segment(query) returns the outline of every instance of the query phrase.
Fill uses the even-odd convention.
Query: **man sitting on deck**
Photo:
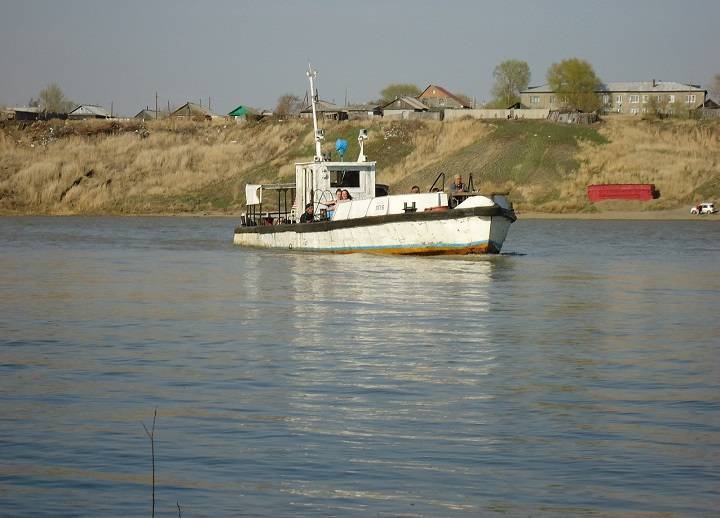
[[[462,180],[462,176],[460,174],[456,174],[454,178],[454,182],[451,186],[451,191],[454,192],[467,192],[467,189],[465,185]]]
[[[301,215],[300,219],[300,223],[307,223],[314,222],[314,210],[312,202],[305,205],[305,212]]]

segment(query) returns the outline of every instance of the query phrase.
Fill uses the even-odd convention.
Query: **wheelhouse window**
[[[331,177],[331,187],[343,187],[360,188],[360,171],[356,170],[341,170],[339,171],[330,171]]]

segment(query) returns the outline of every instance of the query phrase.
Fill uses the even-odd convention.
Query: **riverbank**
[[[506,191],[519,213],[546,218],[601,219],[605,218],[676,219],[695,202],[720,200],[720,122],[685,120],[648,121],[610,117],[597,125],[581,126],[539,121],[482,121],[466,119],[452,122],[372,120],[324,122],[327,136],[323,149],[332,154],[337,137],[350,143],[346,156],[353,159],[359,151],[356,139],[359,128],[370,130],[365,153],[379,164],[377,182],[389,185],[392,192],[408,192],[413,184],[426,191],[440,173],[444,173],[447,185],[454,174],[461,174],[480,191]],[[32,123],[4,123],[0,125],[0,214],[11,215],[231,215],[243,212],[245,184],[293,181],[294,163],[313,160],[312,124],[306,120],[267,120],[237,124],[233,121],[173,120],[149,121],[55,121]],[[661,197],[643,204],[590,204],[586,193],[587,185],[602,183],[653,183]],[[273,210],[271,199],[265,208]]]

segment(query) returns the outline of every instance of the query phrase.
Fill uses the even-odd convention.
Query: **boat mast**
[[[309,62],[307,74],[310,82],[310,88],[312,111],[315,140],[315,155],[314,160],[318,162],[322,161],[321,141],[323,137],[323,131],[318,129],[316,109],[317,95],[314,86],[313,80],[317,75],[317,71],[313,70]]]

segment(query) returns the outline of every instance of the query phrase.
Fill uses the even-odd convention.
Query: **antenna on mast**
[[[317,71],[313,70],[310,63],[308,63],[308,69],[307,73],[310,83],[310,90],[313,120],[315,144],[315,155],[314,160],[318,162],[322,161],[321,141],[324,137],[324,132],[322,129],[318,129],[316,105],[318,97],[314,87],[314,79],[317,75]]]

